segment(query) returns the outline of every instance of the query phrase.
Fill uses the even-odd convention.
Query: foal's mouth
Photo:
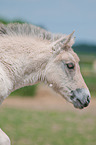
[[[87,89],[83,88],[81,89],[77,89],[74,91],[72,91],[72,94],[70,98],[71,99],[73,104],[75,108],[83,109],[83,108],[88,106],[90,102],[90,97],[91,99],[89,91]]]
[[[90,102],[90,100],[88,98],[87,101],[83,103],[81,100],[77,99],[75,99],[77,100],[72,102],[75,108],[83,109],[83,108],[88,106]]]

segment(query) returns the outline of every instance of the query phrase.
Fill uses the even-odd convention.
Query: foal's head
[[[66,37],[68,38],[63,37],[58,40],[55,42],[51,44],[52,52],[53,54],[49,62],[46,67],[46,78],[48,85],[54,89],[54,90],[60,94],[67,100],[72,103],[76,108],[80,108],[81,109],[88,106],[88,105],[90,101],[90,94],[88,89],[82,77],[80,70],[79,63],[79,59],[76,53],[72,50],[71,46],[72,46],[74,42],[73,38],[71,38],[73,33],[68,36]]]

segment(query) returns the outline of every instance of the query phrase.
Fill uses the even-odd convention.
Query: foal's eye
[[[69,70],[70,69],[74,69],[75,65],[73,63],[69,63],[67,64],[66,64]]]

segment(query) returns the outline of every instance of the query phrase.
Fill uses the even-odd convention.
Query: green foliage
[[[0,23],[6,24],[11,23],[21,23],[19,24],[26,23],[22,20],[14,20],[12,21],[6,20],[2,18],[0,18]]]
[[[18,23],[22,24],[25,23],[29,23],[25,21],[20,19],[19,21],[19,19],[11,20],[11,21],[1,18],[0,19],[0,23],[6,24],[13,23]],[[46,27],[42,25],[40,25],[32,24],[35,25],[44,29],[46,29]]]
[[[80,60],[80,66],[82,74],[87,85],[90,91],[92,96],[96,96],[96,73],[93,68],[93,63],[96,58],[95,54],[79,54]]]
[[[6,20],[1,18],[0,21],[0,23],[7,24],[10,22]]]
[[[94,54],[94,52],[96,56],[96,45],[90,44],[88,44],[84,43],[86,44],[80,43],[82,44],[75,44],[73,47],[73,49],[77,52],[86,54],[86,53],[90,54],[90,53]]]
[[[92,96],[94,97],[95,96],[96,98],[96,76],[86,76],[85,74],[84,79],[90,91]]]
[[[69,111],[62,112],[58,112],[38,111],[32,111],[19,109],[7,108],[1,108],[0,111],[0,126],[4,132],[5,130],[7,134],[11,139],[11,143],[15,145],[62,145],[96,145],[96,115],[93,114],[95,113],[83,113],[77,112],[79,113],[73,112],[67,112]]]
[[[37,86],[38,85],[35,85],[31,86],[27,86],[14,91],[14,92],[11,93],[11,96],[34,96],[36,92]]]

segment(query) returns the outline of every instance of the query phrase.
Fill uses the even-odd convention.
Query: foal
[[[79,59],[76,53],[72,50],[72,46],[74,43],[74,38],[72,38],[72,36],[74,32],[69,35],[61,34],[53,34],[45,30],[35,26],[27,24],[10,24],[6,26],[2,24],[0,26],[0,103],[2,103],[5,98],[13,91],[24,86],[27,86],[32,85],[39,82],[43,82],[48,85],[52,87],[56,92],[60,94],[68,101],[72,103],[73,103],[74,107],[81,109],[88,106],[88,105],[90,101],[90,94],[88,89],[84,81],[80,72],[79,63],[78,65]]]

